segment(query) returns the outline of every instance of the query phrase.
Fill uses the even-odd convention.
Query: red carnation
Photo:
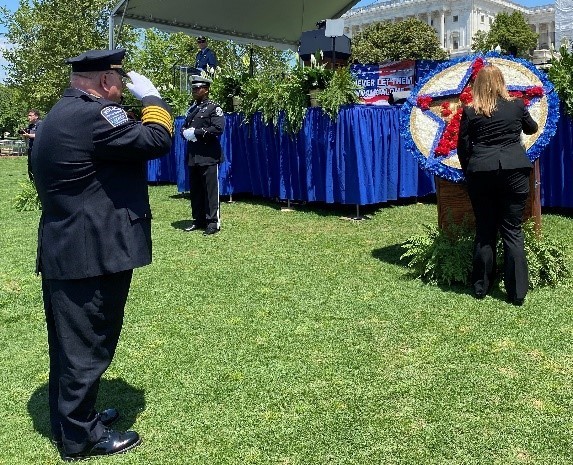
[[[432,97],[428,96],[419,96],[417,99],[417,105],[420,109],[425,110],[429,109],[429,106],[432,101]]]
[[[442,156],[446,156],[448,155],[450,151],[449,146],[445,141],[441,140],[440,141],[434,152],[437,155]]]
[[[543,88],[539,86],[535,86],[537,87],[533,87],[526,89],[524,93],[526,97],[530,98],[539,97],[543,96]]]
[[[450,108],[450,103],[446,101],[447,102],[442,103],[441,108],[441,114],[443,117],[447,117],[451,115],[452,113],[451,109]]]
[[[482,58],[477,58],[472,64],[472,69],[471,78],[469,78],[473,81],[476,77],[478,73],[484,66],[484,62]]]
[[[459,97],[460,101],[464,104],[466,105],[472,102],[473,98],[470,87],[466,87],[462,92]]]

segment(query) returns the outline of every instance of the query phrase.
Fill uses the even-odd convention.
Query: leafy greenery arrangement
[[[553,83],[568,115],[573,116],[573,55],[568,47],[564,46],[561,46],[560,51],[560,56],[553,56],[548,74],[550,79]]]
[[[220,104],[224,111],[229,112],[234,111],[233,104],[233,97],[243,97],[243,85],[249,78],[249,74],[245,72],[239,71],[232,69],[227,69],[225,70],[220,70],[216,72],[211,86],[210,95],[213,100]]]
[[[411,236],[401,247],[406,250],[399,259],[408,259],[408,267],[412,269],[417,276],[433,284],[444,283],[449,285],[455,282],[468,284],[472,265],[473,243],[474,232],[465,225],[459,225],[452,223],[447,232],[434,225],[424,225],[425,233]]]
[[[572,273],[566,262],[564,253],[565,247],[561,242],[543,237],[538,237],[535,232],[533,220],[529,220],[523,226],[525,237],[525,249],[528,262],[529,274],[529,287],[532,288],[548,285],[554,286],[560,283]],[[502,263],[501,254],[498,258],[498,263]],[[497,250],[501,250],[500,246]]]
[[[337,69],[333,74],[325,89],[318,95],[317,99],[319,104],[328,115],[334,120],[338,114],[340,107],[347,104],[355,103],[359,102],[358,91],[361,87],[357,84],[352,75],[348,67]]]
[[[408,267],[413,269],[417,276],[430,283],[437,284],[446,284],[459,283],[468,284],[472,266],[474,231],[466,225],[453,225],[446,231],[439,229],[434,225],[425,225],[426,233],[410,237],[402,246],[407,251],[399,258],[408,260]],[[525,247],[529,269],[529,288],[534,288],[548,285],[555,286],[571,275],[565,260],[564,246],[556,241],[542,237],[538,237],[535,233],[533,221],[524,223]],[[498,255],[496,259],[499,268],[503,262],[501,239],[497,247]]]
[[[279,74],[270,72],[262,73],[244,81],[242,85],[242,110],[247,122],[257,112],[261,112],[264,122],[278,127],[281,113],[284,112],[285,124],[284,128],[287,132],[295,133],[300,130],[310,102],[309,91],[314,88],[323,87],[317,98],[320,105],[329,116],[334,119],[338,113],[340,106],[358,102],[358,93],[359,87],[355,82],[348,68],[341,68],[335,71],[327,69],[322,65],[308,67],[298,66],[287,72]]]
[[[186,92],[174,87],[170,87],[162,92],[162,96],[172,109],[174,116],[179,115],[185,115],[191,103],[192,97]]]
[[[278,129],[281,112],[284,112],[285,122],[285,130],[292,133],[298,132],[302,126],[308,105],[308,97],[304,91],[299,69],[296,69],[292,72],[278,75],[270,72],[258,74],[244,83],[243,90],[243,96],[242,111],[245,115],[245,122],[251,119],[256,112],[261,112],[264,124],[272,124]]]
[[[21,190],[17,195],[14,200],[13,207],[18,211],[33,211],[41,209],[41,204],[35,186],[33,182],[28,180],[20,184]]]
[[[306,94],[311,90],[324,90],[328,85],[332,77],[334,71],[332,69],[328,68],[326,63],[320,63],[323,57],[322,51],[310,56],[310,66],[297,66],[294,72],[298,72],[300,78],[302,82],[302,86]]]

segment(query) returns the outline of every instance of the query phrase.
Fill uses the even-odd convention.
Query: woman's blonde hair
[[[501,71],[497,66],[491,65],[485,65],[478,73],[472,86],[473,106],[477,114],[482,114],[489,118],[496,109],[496,105],[498,98],[509,100],[513,99],[508,93],[503,75]]]

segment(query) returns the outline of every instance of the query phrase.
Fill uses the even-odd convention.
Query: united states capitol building
[[[509,13],[517,11],[522,13],[534,32],[539,35],[535,56],[541,58],[549,54],[549,49],[553,46],[559,47],[564,38],[573,39],[573,0],[556,0],[555,3],[537,7],[526,7],[507,0],[380,0],[375,3],[365,7],[353,9],[343,15],[345,35],[351,38],[372,23],[384,21],[399,21],[411,18],[415,18],[427,23],[434,28],[443,48],[453,56],[471,53],[472,39],[478,31],[488,32],[497,14],[502,12]]]

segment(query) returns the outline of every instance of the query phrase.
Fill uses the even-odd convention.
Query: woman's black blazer
[[[470,106],[464,107],[461,120],[457,149],[457,153],[463,171],[469,173],[479,171],[494,171],[500,169],[514,169],[531,167],[532,165],[520,140],[521,132],[532,134],[538,130],[538,124],[532,119],[522,99],[508,100],[498,99],[496,109],[490,117],[476,114],[475,109]]]

